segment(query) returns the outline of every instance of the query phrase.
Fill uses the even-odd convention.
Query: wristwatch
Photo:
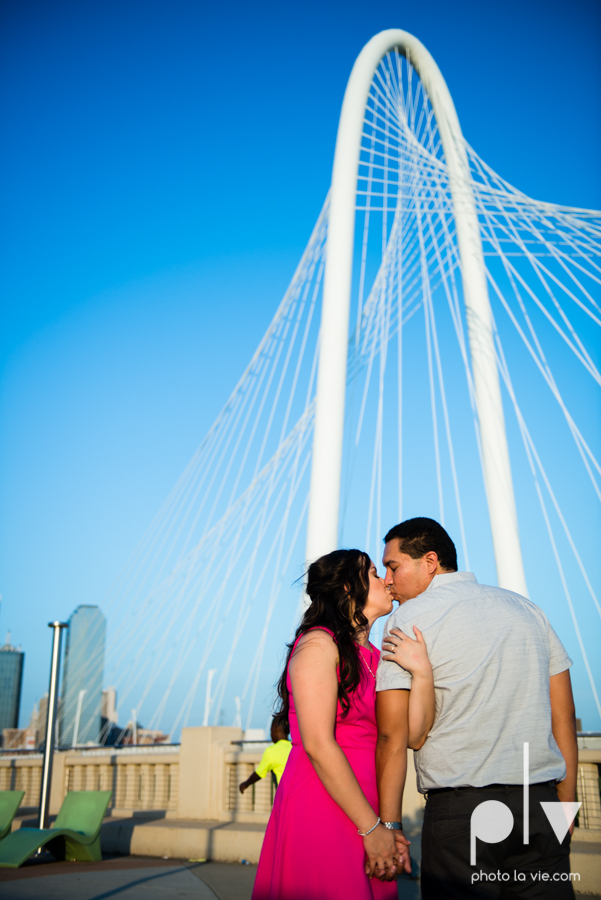
[[[402,822],[398,821],[392,821],[390,822],[381,822],[385,827],[390,830],[402,830]]]

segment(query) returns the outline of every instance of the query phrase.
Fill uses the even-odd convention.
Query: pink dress
[[[370,881],[364,870],[365,855],[363,842],[356,827],[325,789],[302,745],[293,698],[290,693],[290,722],[292,749],[276,794],[273,808],[264,839],[251,900],[397,900],[397,882],[382,883],[375,877]],[[337,742],[343,750],[364,793],[376,814],[378,807],[375,761],[377,730],[375,712],[375,674],[380,652],[373,647],[373,657],[367,649],[359,646],[359,652],[366,664],[362,681],[350,697],[351,707],[345,718],[338,703],[335,732]],[[287,689],[291,691],[290,676]]]

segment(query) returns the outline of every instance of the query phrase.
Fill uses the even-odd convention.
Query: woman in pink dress
[[[391,611],[393,600],[367,554],[357,550],[337,550],[317,560],[308,569],[307,592],[311,600],[288,653],[278,690],[281,700],[280,716],[289,722],[293,746],[275,798],[260,857],[252,900],[397,900],[397,886],[389,880],[402,870],[408,849],[397,850],[392,824],[379,821],[375,761],[377,730],[375,712],[375,677],[380,652],[368,642],[372,622]],[[422,744],[433,721],[434,703],[431,669],[421,634],[415,631],[422,651],[418,664],[412,663],[412,672],[420,668],[410,695],[409,716],[410,745]],[[408,664],[401,644],[386,657]]]

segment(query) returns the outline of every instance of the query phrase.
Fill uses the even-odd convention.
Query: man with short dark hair
[[[575,716],[569,672],[572,663],[541,609],[518,594],[495,587],[479,585],[472,573],[458,572],[454,543],[441,525],[429,518],[414,518],[393,527],[386,536],[383,560],[388,588],[400,605],[387,622],[384,644],[410,639],[415,624],[423,633],[433,669],[436,700],[436,717],[427,740],[415,755],[418,789],[427,796],[422,842],[422,895],[425,900],[445,900],[449,898],[574,898],[569,875],[569,833],[560,844],[540,803],[574,800],[577,759]],[[400,823],[407,754],[407,712],[411,675],[394,662],[380,659],[377,677],[378,752],[377,761],[381,819]],[[493,800],[510,808],[514,826],[506,839],[495,842],[476,841],[477,866],[470,862],[471,813],[481,804]],[[524,744],[528,745],[529,816],[524,823]],[[397,834],[401,856],[406,844],[401,830]]]

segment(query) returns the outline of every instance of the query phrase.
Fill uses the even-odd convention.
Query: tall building
[[[10,631],[7,635],[6,645],[0,647],[0,739],[4,729],[18,729],[24,660],[25,654],[18,648],[11,645]]]
[[[102,691],[101,717],[112,724],[117,724],[118,720],[117,701],[117,693],[115,687],[110,686]]]
[[[101,744],[109,746],[113,746],[122,740],[122,730],[118,725],[117,694],[116,689],[111,686],[103,690],[102,695],[101,720]]]
[[[34,745],[37,749],[43,747],[45,741],[47,721],[48,693],[46,693],[40,698],[39,702],[34,704],[30,720],[30,729],[34,735]]]
[[[91,605],[79,605],[71,616],[66,641],[61,710],[59,721],[59,741],[61,746],[71,746],[77,744],[98,743],[101,727],[102,685],[103,681],[106,629],[106,619],[98,607]]]

